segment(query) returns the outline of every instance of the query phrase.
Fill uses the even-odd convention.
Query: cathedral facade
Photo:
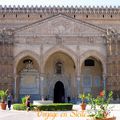
[[[36,7],[30,6],[23,7],[17,6],[3,6],[5,7],[0,6],[0,89],[9,89],[17,100],[21,97],[27,95],[31,95],[32,99],[49,99],[55,102],[65,102],[69,96],[73,100],[77,100],[79,93],[90,93],[96,96],[102,90],[110,91],[110,90],[114,91],[117,95],[117,97],[120,97],[120,41],[120,9],[115,7],[114,8],[102,7],[53,7]]]

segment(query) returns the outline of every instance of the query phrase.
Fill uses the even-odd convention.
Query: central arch
[[[63,52],[59,51],[57,52],[56,52],[52,54],[51,55],[47,60],[44,68],[44,72],[47,77],[46,76],[46,80],[48,84],[48,89],[46,91],[46,96],[49,96],[54,102],[54,88],[57,81],[59,81],[63,82],[65,91],[65,98],[68,98],[66,97],[71,95],[69,94],[71,94],[76,90],[72,88],[74,87],[70,87],[74,84],[75,78],[76,67],[74,62],[72,58],[67,54]],[[68,87],[69,85],[69,89]]]
[[[63,83],[61,81],[57,81],[59,82],[56,82],[54,89],[54,103],[60,103],[65,102],[65,91]]]

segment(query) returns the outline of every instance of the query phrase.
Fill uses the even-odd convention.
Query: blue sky
[[[27,6],[26,5],[32,6],[31,5],[35,6],[36,5],[41,6],[39,5],[46,6],[44,5],[48,6],[51,5],[51,6],[55,5],[56,6],[60,5],[58,6],[64,6],[62,5],[67,6],[67,5],[70,6],[72,5],[75,6],[77,5],[78,6],[82,5],[80,6],[118,6],[116,7],[120,6],[120,0],[0,0],[0,5],[13,5],[11,6],[16,5],[16,6],[18,5],[22,6],[23,5]]]

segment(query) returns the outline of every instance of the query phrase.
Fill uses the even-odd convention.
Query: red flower
[[[100,94],[101,97],[104,96],[104,91],[101,91]]]

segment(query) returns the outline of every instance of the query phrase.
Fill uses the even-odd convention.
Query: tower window
[[[88,60],[85,60],[84,65],[87,66],[95,66],[95,64],[94,60],[90,59],[86,59]]]

